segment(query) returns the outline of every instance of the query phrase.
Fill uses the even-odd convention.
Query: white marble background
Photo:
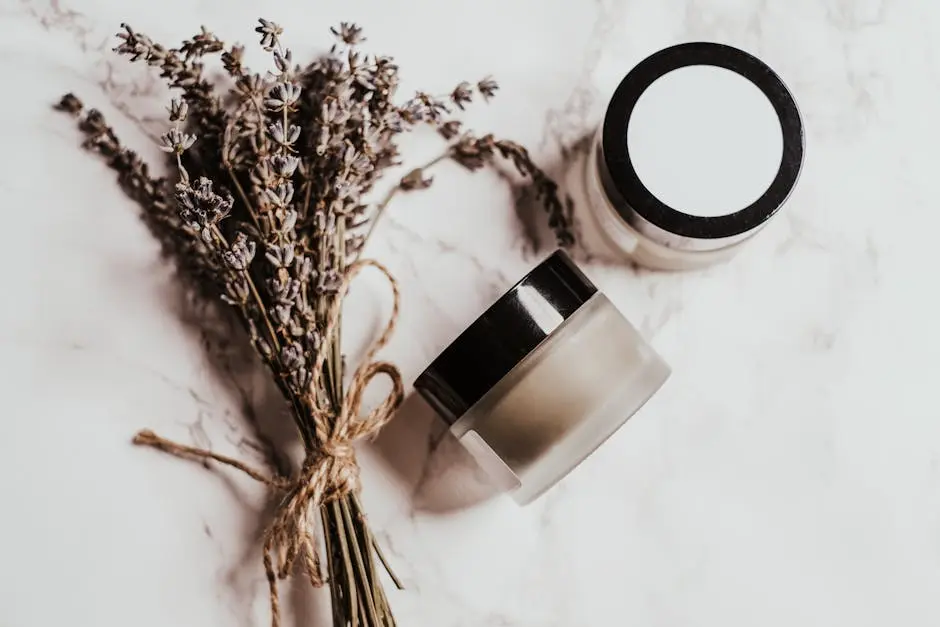
[[[372,522],[408,587],[391,595],[401,626],[476,627],[940,625],[940,312],[937,189],[940,166],[940,5],[926,0],[551,0],[250,2],[246,0],[1,0],[0,5],[0,138],[0,286],[0,626],[265,626],[269,620],[256,534],[264,521],[265,493],[240,476],[213,472],[128,445],[140,427],[245,456],[243,406],[260,403],[258,386],[236,386],[209,364],[198,336],[179,319],[153,242],[103,165],[83,154],[71,121],[49,107],[65,90],[103,109],[128,143],[155,159],[148,135],[158,129],[166,98],[154,77],[109,53],[122,20],[172,45],[205,23],[226,39],[253,40],[253,22],[261,13],[288,26],[287,38],[300,59],[328,44],[327,27],[345,18],[364,24],[373,50],[397,56],[409,88],[445,91],[457,80],[493,74],[504,86],[498,99],[469,113],[471,125],[522,141],[553,171],[562,175],[572,162],[570,149],[595,127],[609,92],[627,69],[655,49],[692,38],[730,42],[760,55],[786,78],[802,106],[808,131],[805,174],[784,215],[729,265],[696,274],[664,275],[596,261],[584,267],[671,362],[675,376],[641,414],[550,495],[524,510],[504,498],[489,499],[471,463],[441,432],[426,406],[412,398],[377,446],[363,447],[365,498]],[[387,352],[410,380],[461,327],[548,250],[517,219],[513,192],[493,174],[471,175],[444,165],[431,191],[400,199],[370,247],[402,280],[405,306],[397,337]],[[357,289],[351,316],[361,337],[382,316],[386,294]],[[323,597],[298,590],[288,605],[304,625],[322,624]],[[414,140],[410,154],[417,160],[438,150],[436,138]]]

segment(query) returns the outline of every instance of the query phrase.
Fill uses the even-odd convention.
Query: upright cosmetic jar
[[[804,133],[800,114],[792,94],[774,71],[754,56],[730,46],[697,41],[670,47],[648,57],[627,74],[613,95],[587,161],[585,186],[592,216],[605,239],[621,254],[645,267],[669,270],[698,268],[728,258],[775,215],[790,195],[799,177],[804,155]]]
[[[510,491],[517,502],[526,505],[562,478],[608,438],[658,390],[669,376],[670,369],[615,306],[592,284],[563,251],[556,252],[534,268],[454,340],[417,379],[415,387],[449,425],[452,433],[503,490]]]

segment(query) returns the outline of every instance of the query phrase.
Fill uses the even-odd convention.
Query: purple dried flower
[[[336,36],[339,41],[351,46],[356,45],[365,41],[365,39],[362,35],[362,29],[354,23],[346,22],[341,22],[338,28],[331,28],[331,32]]]
[[[212,33],[203,26],[197,34],[191,39],[184,42],[180,50],[186,60],[197,58],[209,54],[219,52],[223,50],[223,43]]]
[[[433,181],[433,177],[426,177],[423,168],[416,168],[403,177],[399,184],[400,188],[406,191],[421,189],[426,189],[430,187]]]
[[[285,234],[291,233],[295,227],[298,217],[298,213],[293,210],[286,211],[282,222],[280,231]]]
[[[168,109],[169,113],[169,120],[173,122],[182,122],[186,120],[188,113],[188,104],[183,100],[177,99],[173,99]]]
[[[239,45],[235,45],[221,55],[223,66],[227,73],[232,76],[239,76],[244,72],[243,63],[244,47]]]
[[[459,135],[461,130],[461,122],[457,120],[451,120],[439,126],[438,132],[444,139],[449,140]]]
[[[464,81],[459,84],[452,92],[450,96],[451,101],[460,109],[463,110],[465,104],[472,102],[473,91],[469,82]]]
[[[320,275],[315,290],[321,294],[329,294],[337,292],[342,284],[342,280],[339,274],[334,270],[331,269]]]
[[[238,305],[244,303],[248,298],[250,293],[247,281],[243,274],[238,274],[225,282],[224,291],[221,298],[230,305]]]
[[[286,109],[293,108],[300,96],[301,92],[300,86],[289,82],[282,82],[275,85],[268,94],[265,104],[272,112],[280,112]]]
[[[56,105],[57,109],[68,113],[74,116],[80,114],[82,111],[84,106],[81,100],[72,93],[69,93],[64,95]]]
[[[274,60],[276,68],[283,74],[287,74],[294,71],[291,50],[286,50],[282,53],[278,51],[274,51]]]
[[[264,192],[266,200],[276,207],[280,208],[284,208],[288,206],[293,198],[294,186],[288,181],[277,185],[274,189],[266,189]]]
[[[280,358],[282,365],[289,370],[295,370],[303,366],[305,362],[303,350],[300,344],[296,342],[292,342],[287,344],[281,349]]]
[[[387,112],[382,119],[382,123],[385,128],[393,133],[401,133],[404,129],[403,118],[401,113],[397,110],[394,109]]]
[[[290,320],[292,312],[292,307],[288,305],[279,304],[272,308],[275,318],[279,326],[286,325]]]
[[[268,130],[271,137],[275,142],[283,146],[289,146],[296,142],[300,135],[301,130],[299,126],[290,124],[285,131],[284,122],[280,120],[268,126]]]
[[[222,196],[214,192],[212,181],[205,177],[200,177],[196,185],[180,182],[176,187],[176,196],[180,218],[193,229],[207,231],[214,226],[230,212],[234,201],[230,195]]]
[[[366,173],[371,167],[371,163],[368,157],[357,150],[351,143],[347,143],[343,158],[344,166],[348,169],[360,173]]]
[[[260,43],[265,50],[271,52],[278,44],[280,35],[283,33],[282,27],[275,23],[263,18],[259,18],[259,25],[254,30],[261,35]]]
[[[280,155],[274,155],[270,158],[269,163],[274,172],[279,176],[283,178],[290,178],[296,170],[300,161],[298,157],[291,155]]]
[[[241,271],[247,270],[256,253],[256,245],[254,241],[250,241],[244,233],[238,232],[229,249],[223,252],[223,260],[227,266],[234,270]]]
[[[294,249],[293,245],[288,243],[283,245],[270,245],[265,252],[265,257],[274,268],[286,268],[292,264],[294,259]],[[271,288],[273,292],[277,293],[282,289],[286,290],[289,284],[282,281],[280,277],[276,277],[271,283]]]
[[[263,94],[265,86],[263,78],[257,74],[243,76],[236,82],[235,91],[240,95],[247,99],[259,97]]]
[[[161,142],[160,149],[166,152],[181,155],[195,143],[196,137],[193,135],[183,133],[179,128],[173,128],[160,137]]]
[[[116,53],[129,55],[132,61],[145,60],[149,60],[154,50],[154,45],[151,39],[145,35],[136,33],[128,24],[122,22],[121,27],[124,31],[116,35],[122,41],[114,50]]]
[[[486,77],[477,83],[477,88],[486,101],[494,96],[499,87],[498,83],[490,77]]]

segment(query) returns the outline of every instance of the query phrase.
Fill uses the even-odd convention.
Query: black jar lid
[[[690,249],[715,249],[741,239],[771,218],[784,203],[798,181],[804,154],[804,129],[797,105],[791,93],[778,75],[762,61],[748,53],[730,46],[711,42],[692,42],[673,46],[654,53],[631,70],[617,88],[607,109],[601,133],[598,173],[605,191],[621,218],[641,232],[666,246]],[[757,86],[770,102],[780,122],[783,144],[782,159],[775,177],[763,194],[748,206],[729,214],[716,216],[695,216],[680,211],[659,200],[640,180],[628,149],[627,134],[634,108],[642,95],[655,81],[673,70],[696,65],[716,66],[734,72]]]
[[[535,267],[493,304],[436,358],[417,379],[414,386],[421,394],[450,425],[459,418],[597,292],[597,288],[577,267],[564,251],[558,250]]]

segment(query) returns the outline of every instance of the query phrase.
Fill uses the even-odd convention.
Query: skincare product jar
[[[519,505],[529,503],[562,478],[607,439],[663,385],[671,370],[616,307],[592,284],[563,251],[557,251],[534,268],[454,340],[417,379],[414,386],[449,425],[450,430],[502,490],[510,492]]]
[[[797,183],[804,157],[804,129],[795,100],[778,75],[761,60],[736,48],[716,43],[696,42],[673,46],[651,55],[630,71],[615,90],[587,160],[585,189],[593,218],[602,235],[617,252],[640,265],[661,270],[693,269],[726,260],[778,213]]]

